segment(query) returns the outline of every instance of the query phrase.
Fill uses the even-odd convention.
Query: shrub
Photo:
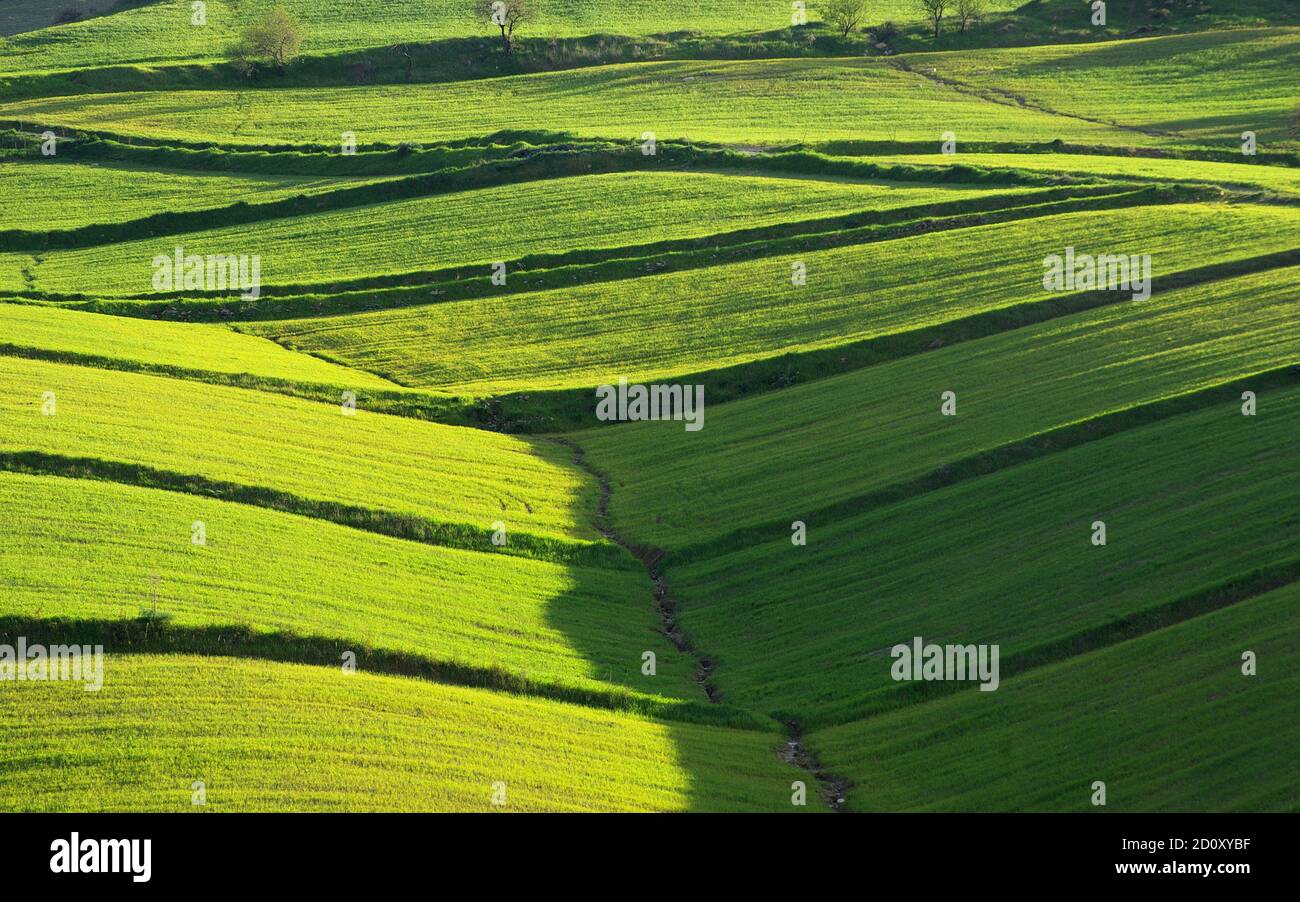
[[[870,34],[874,42],[881,44],[890,45],[900,34],[899,28],[891,21],[886,21],[880,25],[876,26],[870,30]]]

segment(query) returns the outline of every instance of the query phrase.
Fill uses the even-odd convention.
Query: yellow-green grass
[[[0,291],[15,292],[24,290],[28,283],[26,274],[35,264],[35,260],[31,255],[16,253],[0,253]]]
[[[486,18],[475,15],[476,4],[462,0],[343,0],[325,5],[309,0],[208,0],[206,27],[192,26],[190,4],[175,0],[167,1],[84,22],[13,37],[0,61],[0,72],[11,73],[134,63],[193,62],[221,59],[242,28],[274,5],[284,5],[301,23],[304,33],[303,53],[320,54],[453,37],[496,36]],[[791,4],[782,0],[718,0],[709,4],[669,0],[529,0],[533,19],[519,29],[519,36],[544,38],[588,34],[651,34],[689,30],[717,34],[784,29],[791,25]],[[873,20],[905,22],[920,18],[913,0],[879,0],[870,7]],[[1018,0],[992,0],[991,9],[1014,9]],[[809,3],[809,19],[818,20],[818,3]],[[44,16],[48,24],[55,11]]]
[[[707,540],[755,523],[790,524],[822,507],[925,475],[940,466],[1055,428],[1286,365],[1300,359],[1300,336],[1294,328],[1294,301],[1300,285],[1300,271],[1293,267],[1160,294],[1140,303],[1128,301],[712,408],[707,407],[702,431],[689,433],[673,422],[628,423],[578,434],[591,462],[613,478],[612,516],[630,539],[672,549]],[[941,416],[941,394],[952,391],[957,397],[957,416]]]
[[[103,689],[93,694],[74,682],[0,683],[0,720],[6,740],[0,754],[0,808],[11,811],[543,811],[818,810],[816,805],[792,809],[790,783],[800,775],[772,752],[780,740],[776,734],[657,722],[644,718],[558,702],[323,667],[217,657],[117,655],[107,648]],[[206,806],[193,805],[194,781],[204,782]],[[494,784],[504,784],[504,805],[493,806]]]
[[[0,118],[184,141],[212,140],[235,144],[336,143],[342,130],[355,130],[358,141],[432,141],[472,137],[501,129],[533,129],[541,122],[554,131],[639,141],[648,130],[658,137],[770,145],[842,139],[933,140],[938,147],[946,131],[962,140],[1044,141],[1058,139],[1084,143],[1127,145],[1160,143],[1160,139],[1115,127],[987,101],[897,69],[877,57],[625,64],[448,84],[235,91],[180,91],[124,93],[39,99],[0,105]]]
[[[999,154],[977,154],[961,153],[954,157],[935,155],[890,155],[870,158],[872,162],[918,165],[950,166],[954,162],[985,168],[1003,167],[1072,175],[1089,175],[1110,178],[1134,178],[1204,183],[1258,189],[1290,196],[1300,196],[1300,167],[1249,164],[1245,162],[1234,163],[1108,155],[1015,153]]]
[[[311,195],[366,181],[357,179],[155,171],[93,163],[62,163],[45,157],[41,161],[0,162],[0,183],[5,191],[6,201],[3,228],[42,231],[74,228],[92,224],[119,222],[163,213],[201,210],[228,206],[237,202],[264,203],[300,195]]]
[[[0,521],[8,538],[0,550],[0,616],[105,621],[135,620],[145,611],[174,628],[247,626],[259,633],[286,632],[298,637],[337,639],[384,652],[397,652],[460,668],[493,669],[545,686],[604,692],[618,685],[641,695],[705,701],[692,678],[693,662],[669,645],[651,605],[651,585],[640,570],[596,569],[421,545],[293,515],[233,503],[131,486],[47,476],[0,473]],[[657,675],[642,675],[642,654],[650,650],[657,656]],[[200,524],[203,545],[195,543],[195,524]]]
[[[32,270],[38,290],[139,296],[154,291],[152,262],[159,253],[170,258],[179,244],[188,253],[258,253],[263,285],[318,283],[430,270],[457,264],[481,264],[486,275],[495,261],[512,261],[533,253],[560,253],[577,248],[610,248],[868,210],[963,199],[987,194],[987,189],[891,183],[861,183],[682,172],[635,172],[565,178],[372,205],[365,207],[75,250],[50,252]]]
[[[238,374],[303,383],[332,385],[347,389],[396,389],[395,385],[375,375],[330,363],[308,355],[289,351],[271,341],[234,332],[220,326],[117,317],[37,305],[0,303],[0,344],[58,354],[93,356],[149,366],[171,367],[226,374]]]
[[[715,664],[714,679],[730,703],[821,725],[853,719],[916,699],[916,687],[893,680],[891,647],[920,637],[943,644],[999,644],[1002,673],[1009,676],[1017,656],[1053,659],[1066,652],[1044,648],[1088,631],[1107,630],[1122,618],[1160,608],[1284,561],[1300,569],[1300,537],[1293,514],[1300,502],[1295,457],[1300,425],[1300,388],[1261,392],[1260,414],[1243,417],[1238,399],[1033,460],[1026,464],[830,522],[809,515],[806,546],[793,545],[789,523],[802,517],[794,509],[766,541],[708,560],[667,568],[674,592],[681,600],[680,624]],[[1093,545],[1096,520],[1105,523],[1107,545]],[[1008,390],[1000,400],[1014,410],[1018,399]]]
[[[1300,793],[1295,776],[1295,751],[1300,740],[1300,589],[1293,585],[1176,626],[1008,680],[995,693],[970,692],[811,735],[808,740],[826,766],[856,782],[848,801],[852,810],[1093,811],[1094,780],[1106,783],[1106,811],[1300,811]],[[1242,655],[1249,650],[1258,657],[1257,676],[1244,676]]]
[[[472,393],[613,384],[622,374],[633,381],[661,379],[760,358],[913,329],[1049,296],[1042,287],[1043,258],[1070,245],[1097,253],[1150,253],[1156,275],[1290,247],[1300,218],[1289,207],[1182,205],[1075,213],[628,280],[541,292],[338,317],[240,325],[241,330],[274,337],[292,347],[384,375],[404,385],[449,387]],[[796,262],[806,267],[806,286],[791,284]]]
[[[598,538],[588,519],[598,493],[592,481],[573,465],[568,451],[552,444],[358,410],[350,417],[338,406],[307,402],[268,393],[151,376],[0,356],[0,383],[7,387],[0,397],[0,452],[26,451],[120,462],[285,492],[312,501],[332,502],[476,527],[487,533],[498,520],[511,532],[587,542]],[[43,416],[47,393],[54,393],[56,415]]]
[[[475,14],[476,5],[455,0],[347,0],[323,6],[310,0],[255,0],[243,3],[209,0],[206,27],[191,26],[189,4],[164,2],[102,18],[10,39],[10,55],[1,71],[19,72],[131,63],[155,63],[167,61],[209,61],[222,59],[242,28],[276,5],[284,5],[301,23],[304,35],[303,52],[317,54],[452,37],[493,36],[489,21]],[[565,2],[561,0],[535,0],[533,24],[520,28],[520,35],[565,36],[596,32],[636,34],[692,28],[720,32],[781,28],[790,25],[790,6],[781,3],[755,4],[738,0],[726,0],[710,5],[652,0]]]
[[[915,70],[960,82],[999,96],[1026,100],[1030,105],[1202,143],[1239,147],[1243,131],[1255,131],[1262,150],[1300,147],[1290,121],[1300,101],[1295,75],[1300,62],[1300,28],[1230,30],[1081,45],[1050,45],[1022,48],[909,55],[906,62]]]

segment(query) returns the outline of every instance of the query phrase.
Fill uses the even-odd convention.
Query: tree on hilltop
[[[865,0],[828,0],[823,6],[822,13],[823,20],[840,33],[842,37],[847,37],[849,33],[857,29],[865,15],[866,5]]]
[[[957,0],[955,14],[959,27],[959,32],[964,33],[968,26],[981,22],[987,11],[987,5],[986,0]]]
[[[942,21],[948,10],[950,4],[949,0],[916,0],[919,9],[926,20],[932,24],[933,30],[933,35],[936,39],[940,36]]]
[[[510,55],[513,51],[513,38],[516,28],[521,24],[531,20],[531,12],[525,0],[478,0],[477,5],[480,15],[485,17],[494,25],[499,28],[505,52]]]
[[[268,12],[260,21],[246,28],[232,52],[232,57],[239,66],[250,71],[259,62],[269,62],[282,70],[299,55],[302,39],[302,30],[300,25],[284,7],[276,7]]]

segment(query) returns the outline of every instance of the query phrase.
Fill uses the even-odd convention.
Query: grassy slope
[[[27,283],[26,273],[34,263],[33,258],[28,255],[16,253],[0,253],[0,292],[22,291]]]
[[[1268,165],[1259,165],[1187,160],[1076,154],[975,154],[963,153],[954,157],[957,162],[979,167],[996,168],[1001,167],[1048,172],[1056,174],[1091,175],[1109,178],[1133,178],[1205,183],[1259,189],[1300,198],[1300,168]],[[942,166],[950,166],[954,158],[937,155],[888,155],[870,158],[874,162]]]
[[[42,306],[0,303],[0,343],[59,353],[93,355],[148,365],[173,366],[197,370],[332,385],[348,388],[394,389],[395,385],[369,373],[343,367],[310,356],[289,351],[272,342],[210,325],[177,323],[110,316]]]
[[[893,68],[885,60],[861,58],[699,62],[695,61],[621,65],[447,84],[243,91],[178,91],[39,99],[0,106],[0,117],[185,141],[210,140],[244,144],[303,142],[336,144],[342,131],[355,130],[358,141],[433,141],[468,137],[508,128],[535,128],[540,121],[554,130],[637,141],[648,130],[663,138],[775,144],[838,139],[931,140],[940,145],[942,133],[953,131],[961,140],[1072,140],[1084,143],[1133,145],[1160,143],[1139,133],[981,100]]]
[[[1022,46],[1104,41],[1219,29],[1297,24],[1300,12],[1290,0],[1231,0],[1227,2],[1169,2],[1163,5],[1142,0],[1112,0],[1106,4],[1106,25],[1094,24],[1091,3],[1084,0],[1019,0],[1001,8],[1007,11],[988,15],[982,23],[961,34],[952,18],[952,3],[939,42],[934,41],[931,27],[915,21],[891,44],[896,53],[942,50],[978,50],[996,46]]]
[[[179,212],[227,206],[240,200],[263,203],[300,195],[312,195],[350,185],[362,184],[367,180],[284,176],[207,174],[144,170],[121,166],[34,161],[30,162],[0,162],[0,180],[10,201],[6,204],[4,228],[38,230],[67,229],[97,223],[128,220],[165,212]],[[111,208],[104,207],[105,198],[112,198]]]
[[[304,52],[318,53],[443,37],[490,34],[486,22],[478,21],[471,4],[446,0],[352,0],[322,6],[309,0],[256,0],[245,4],[209,0],[206,27],[191,26],[189,5],[164,2],[118,14],[11,39],[6,71],[18,72],[112,64],[221,59],[242,28],[277,3],[289,9],[302,24],[305,38]],[[585,32],[597,17],[564,15],[564,4],[539,0],[536,4],[543,17],[538,27],[569,34]],[[642,0],[624,5],[632,9],[628,24],[657,25],[696,7],[682,3],[666,15],[655,10],[659,4]],[[718,10],[718,22],[725,21],[726,13],[750,4],[725,0],[720,10],[717,5],[703,11],[703,18]]]
[[[631,423],[578,435],[592,462],[610,475],[614,483],[613,517],[632,539],[674,549],[756,523],[788,523],[827,504],[923,475],[966,456],[1080,420],[1294,362],[1300,352],[1292,308],[1300,280],[1300,271],[1289,269],[1162,294],[1140,303],[1126,302],[706,410],[703,431],[686,434],[679,423]],[[947,390],[957,393],[958,416],[940,416],[940,395]]]
[[[716,679],[728,702],[826,725],[901,702],[887,649],[916,637],[959,644],[1000,643],[1004,675],[1011,657],[1142,610],[1152,609],[1276,562],[1300,562],[1300,541],[1295,512],[1300,505],[1300,483],[1295,478],[1296,435],[1300,435],[1300,389],[1263,393],[1260,416],[1245,418],[1234,401],[1071,449],[1016,467],[830,523],[810,518],[807,547],[793,546],[788,524],[765,543],[692,564],[667,570],[682,604],[682,626],[716,663]],[[1091,545],[1092,523],[1106,522],[1108,546]],[[1016,360],[1002,356],[1007,372],[1015,372]],[[1017,398],[1004,390],[1002,400],[1015,407]]]
[[[691,661],[676,653],[664,638],[652,610],[649,584],[638,570],[599,570],[419,545],[286,514],[155,490],[62,478],[0,473],[0,518],[9,537],[0,553],[0,584],[7,586],[0,615],[129,621],[148,609],[180,628],[249,624],[255,631],[286,631],[302,636],[337,638],[373,648],[481,668],[497,668],[538,682],[589,689],[608,688],[609,682],[649,695],[704,700],[691,677]],[[652,649],[660,662],[657,676],[641,676],[641,654]],[[193,522],[204,523],[206,545],[191,543]]]
[[[322,5],[314,0],[254,0],[236,3],[225,0],[208,0],[208,23],[205,28],[191,27],[188,3],[164,2],[98,19],[11,38],[8,54],[0,57],[0,74],[114,64],[220,59],[241,28],[271,6],[282,4],[301,21],[305,37],[303,53],[318,54],[451,37],[492,36],[493,30],[475,15],[468,0],[349,0]],[[519,30],[523,37],[554,37],[599,33],[637,35],[689,30],[716,34],[783,29],[791,25],[791,4],[782,1],[720,0],[706,4],[674,0],[530,0],[533,21]],[[871,7],[872,21],[918,19],[913,0],[876,0]],[[990,9],[1012,9],[1020,0],[991,0]],[[811,19],[817,20],[817,3],[809,3]],[[39,24],[47,24],[54,14],[50,11]]]
[[[48,0],[7,0],[0,8],[0,35],[8,35],[37,30],[51,26],[58,14],[65,10],[75,10],[83,16],[89,16],[101,7],[99,0],[68,0],[57,8],[52,8]]]
[[[0,378],[8,389],[0,398],[1,450],[25,450],[129,462],[249,485],[271,487],[309,498],[414,514],[488,530],[494,521],[504,521],[509,531],[595,540],[586,512],[594,508],[595,486],[571,465],[568,452],[553,445],[358,410],[355,416],[343,416],[341,408],[256,392],[157,377],[0,357]],[[44,392],[56,393],[57,416],[41,415]]]
[[[877,673],[861,655],[904,631],[984,630],[1020,648],[1238,570],[1295,556],[1293,452],[1300,398],[1267,394],[1258,421],[1197,414],[839,523],[814,523],[810,548],[793,549],[783,523],[771,545],[670,571],[690,630],[718,660],[725,691],[761,707],[840,717]],[[66,686],[37,686],[0,710],[14,776],[42,787],[33,807],[188,808],[191,779],[207,779],[214,807],[486,809],[493,779],[508,781],[512,808],[788,808],[791,771],[773,756],[776,736],[663,725],[611,712],[327,669],[212,658],[122,658],[100,697]],[[591,437],[595,463],[616,471],[615,514],[635,535],[680,544],[825,503],[1049,426],[1295,359],[1295,271],[1244,279],[1077,317],[710,411],[702,437],[622,426]],[[24,528],[0,576],[29,614],[131,616],[146,606],[150,574],[167,573],[159,605],[177,624],[222,622],[228,613],[263,627],[328,632],[587,687],[603,677],[635,684],[639,642],[662,647],[635,572],[564,567],[418,546],[236,505],[117,486],[0,474]],[[876,60],[617,67],[443,87],[175,93],[37,101],[0,112],[185,139],[334,141],[347,128],[363,140],[431,140],[518,123],[634,138],[644,131],[754,143],[835,138],[1055,138],[1128,144],[1178,141],[980,101]],[[587,539],[595,491],[556,449],[312,405],[150,378],[0,359],[0,451],[20,447],[116,457],[446,518]],[[906,264],[906,279],[860,279],[852,266],[903,267],[888,255],[827,257],[845,283],[817,285],[811,303],[790,311],[787,257],[757,317],[747,315],[766,269],[726,267],[704,329],[686,329],[704,288],[682,282],[665,311],[660,279],[529,296],[292,326],[366,364],[442,384],[518,387],[603,381],[637,365],[668,373],[770,353],[774,339],[818,347],[863,333],[854,304],[943,288],[941,317],[1034,294],[1043,246],[1058,252],[1065,235],[1002,232],[1029,266],[952,256],[952,241]],[[1242,713],[1187,687],[1187,651],[1223,634],[1210,628],[1155,650],[1169,694],[1158,709],[1142,683],[1120,698],[1147,707],[1107,743],[1088,744],[1113,718],[1091,720],[1073,734],[1052,717],[1083,704],[1073,676],[1009,700],[1004,731],[981,708],[957,729],[925,707],[814,737],[867,792],[882,781],[880,747],[900,749],[883,768],[894,780],[862,807],[1009,807],[995,790],[1048,807],[1083,806],[1082,771],[1128,753],[1129,774],[1160,772],[1159,749],[1175,744],[1201,762],[1221,749],[1186,728],[1185,707],[1209,730],[1229,720],[1257,737],[1250,760],[1224,755],[1163,785],[1147,775],[1135,794],[1157,807],[1277,805],[1291,733],[1270,731],[1289,685]],[[1242,112],[1259,113],[1261,141],[1283,139],[1297,32],[1267,31],[1252,44],[1221,35],[1188,42],[970,55],[955,77],[1023,92],[1046,106],[1233,145]],[[22,55],[0,54],[0,70],[213,56],[236,29],[230,5],[213,0],[208,30],[176,27],[188,4],[167,4],[21,39]],[[1248,214],[1208,207],[1196,221],[1173,210],[1123,228],[1182,265],[1285,247],[1295,231],[1289,211]],[[310,53],[467,32],[438,0],[353,0],[328,7],[287,0],[308,21]],[[621,7],[617,32],[691,25],[720,32],[767,25],[767,6],[671,2]],[[319,232],[323,217],[291,224],[281,257],[323,247],[301,270],[332,272],[341,247],[353,253],[356,224]],[[112,329],[114,354],[170,359],[195,332]],[[1119,516],[1109,549],[1111,564],[1091,585],[1084,508],[1109,505]],[[551,6],[537,34],[589,31],[609,21],[607,0]],[[42,313],[21,319],[33,341],[73,351],[98,340]],[[558,196],[544,217],[584,243],[627,218],[582,224],[571,214],[594,204]],[[684,221],[756,215],[722,191],[676,210]],[[395,252],[376,229],[341,270],[367,276]],[[473,206],[438,221],[427,203],[396,227],[444,234],[471,221]],[[119,248],[67,259],[116,278],[134,266]],[[480,250],[505,208],[463,231],[457,262]],[[995,779],[1028,728],[1040,743],[1010,780]],[[229,339],[254,367],[297,366],[296,359]],[[0,257],[0,285],[23,287],[32,257]],[[963,414],[939,435],[937,393],[957,389]],[[888,331],[937,314],[920,304],[870,326]],[[85,279],[55,254],[33,269],[73,284]],[[1089,689],[1126,665],[1080,659]],[[1072,602],[1054,610],[1022,603],[1047,585]],[[661,675],[689,692],[681,662],[661,653]],[[931,755],[911,749],[916,731],[938,722]],[[209,547],[187,544],[191,519],[208,521]],[[39,417],[41,391],[58,390],[59,417]],[[444,250],[418,237],[402,252],[423,260]],[[772,554],[814,555],[821,566],[790,568]],[[1234,780],[1246,769],[1262,787],[1253,799]],[[1282,618],[1275,605],[1251,627],[1255,636]],[[933,286],[918,285],[912,269],[943,270]],[[880,618],[860,629],[864,591]],[[50,586],[81,601],[52,609]],[[248,582],[251,557],[276,568]],[[551,251],[558,233],[523,236]],[[219,361],[227,339],[197,353]],[[913,59],[942,69],[950,55]],[[953,499],[970,517],[954,528]],[[1156,721],[1156,740],[1132,738]],[[606,203],[632,207],[632,190]],[[971,531],[954,556],[953,532]],[[630,317],[596,337],[590,328]],[[988,730],[972,749],[965,731]]]
[[[790,810],[790,781],[797,773],[772,753],[779,740],[772,734],[660,723],[628,715],[543,700],[320,667],[191,656],[118,656],[109,654],[102,691],[91,694],[75,683],[0,683],[0,724],[5,736],[6,766],[0,774],[0,808],[30,810],[192,811],[192,781],[205,781],[208,810],[313,810],[490,811],[494,782],[505,782],[507,811],[722,810]]]
[[[1239,147],[1243,130],[1255,130],[1262,149],[1297,148],[1300,142],[1289,120],[1296,108],[1295,72],[1300,63],[1300,28],[1213,32],[1087,45],[1063,45],[907,56],[907,63],[917,71],[933,71],[940,77],[1027,100],[1031,104],[1199,142]]]
[[[275,337],[294,347],[379,373],[407,385],[451,387],[476,392],[599,385],[626,375],[633,380],[663,378],[799,349],[831,346],[856,339],[905,330],[1045,297],[1042,258],[1071,244],[1099,252],[1151,253],[1154,272],[1172,272],[1216,260],[1290,247],[1297,217],[1287,208],[1189,205],[1078,213],[709,268],[531,294],[338,317],[240,326],[251,332]],[[795,261],[806,265],[807,285],[794,287],[790,276]],[[1187,231],[1194,230],[1204,239],[1189,245]]]
[[[47,254],[34,271],[36,287],[46,291],[138,295],[151,293],[155,254],[171,255],[179,244],[189,253],[259,253],[263,285],[322,282],[435,269],[451,265],[481,263],[485,274],[494,261],[512,261],[532,253],[558,253],[579,248],[616,247],[865,210],[960,199],[986,193],[987,189],[883,183],[858,183],[679,172],[610,174],[548,180],[381,204],[314,215]]]
[[[1177,626],[1009,680],[993,693],[967,692],[910,709],[812,734],[810,738],[827,767],[856,781],[849,803],[853,810],[1090,811],[1093,780],[1106,781],[1108,811],[1296,811],[1300,806],[1294,767],[1300,717],[1300,588],[1293,585]],[[1247,649],[1258,654],[1258,676],[1241,674],[1241,654]]]

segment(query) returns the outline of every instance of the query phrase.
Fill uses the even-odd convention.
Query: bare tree
[[[828,0],[823,5],[822,14],[824,21],[840,33],[842,37],[847,37],[849,33],[858,28],[865,14],[866,6],[865,0]]]
[[[916,0],[918,7],[928,21],[932,23],[934,37],[938,38],[941,32],[942,21],[949,8],[950,0]]]
[[[525,0],[478,0],[478,7],[480,15],[484,16],[500,30],[505,52],[510,55],[513,51],[513,36],[517,27],[531,19],[531,13]]]
[[[987,5],[986,0],[957,0],[955,13],[959,26],[959,32],[964,33],[969,25],[977,24],[981,22],[987,11]]]

